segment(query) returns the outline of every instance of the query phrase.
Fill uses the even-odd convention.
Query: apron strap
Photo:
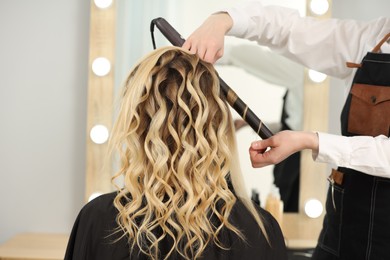
[[[376,53],[378,53],[379,52],[381,47],[384,43],[390,39],[390,33],[387,33],[382,40],[375,46],[371,52]],[[358,63],[346,62],[346,66],[349,68],[360,68],[362,66],[361,63]]]
[[[390,38],[390,33],[388,33],[374,48],[372,51],[372,52],[376,53],[380,51],[381,46]]]

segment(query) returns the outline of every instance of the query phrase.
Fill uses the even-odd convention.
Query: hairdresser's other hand
[[[185,42],[182,47],[190,51],[191,53],[196,54],[203,60],[210,63],[215,63],[218,59],[222,57],[224,52],[224,37],[227,32],[232,28],[233,22],[229,14],[223,12],[212,15],[207,18],[202,25],[191,34]]]
[[[264,140],[260,140],[252,143],[249,152],[252,165],[254,168],[258,168],[281,162],[289,156],[296,152],[306,149],[312,149],[313,154],[318,154],[318,135],[313,132],[291,131],[282,131],[269,138]]]

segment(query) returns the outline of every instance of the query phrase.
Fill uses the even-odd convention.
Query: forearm
[[[226,12],[223,11],[212,14],[208,19],[208,20],[212,20],[212,24],[217,27],[219,27],[219,29],[217,29],[225,34],[226,34],[230,31],[233,25],[233,21],[231,17],[227,12]]]

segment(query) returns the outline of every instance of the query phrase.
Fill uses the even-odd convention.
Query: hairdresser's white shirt
[[[307,67],[324,73],[331,76],[346,80],[347,87],[351,84],[355,70],[346,67],[346,62],[352,62],[359,63],[368,51],[371,51],[390,30],[390,18],[381,18],[368,22],[362,22],[350,20],[339,20],[335,19],[319,20],[315,18],[302,18],[296,10],[275,6],[262,6],[258,1],[252,1],[236,7],[224,10],[232,17],[234,24],[228,35],[249,39],[269,47],[273,50]],[[353,137],[346,137],[322,133],[318,133],[319,137],[319,153],[312,157],[318,162],[324,162],[336,165],[355,169],[372,175],[390,178],[390,139],[385,136],[369,137],[365,136]],[[386,42],[382,47],[382,52],[390,53],[390,45]]]

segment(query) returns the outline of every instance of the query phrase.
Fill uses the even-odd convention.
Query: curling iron
[[[267,127],[255,114],[239,97],[219,76],[220,86],[225,96],[228,103],[242,118],[262,139],[266,139],[272,136],[273,134]],[[150,29],[152,38],[153,48],[156,49],[156,46],[154,36],[154,25],[158,28],[168,41],[175,46],[181,47],[185,41],[177,31],[163,18],[159,17],[151,21]]]

